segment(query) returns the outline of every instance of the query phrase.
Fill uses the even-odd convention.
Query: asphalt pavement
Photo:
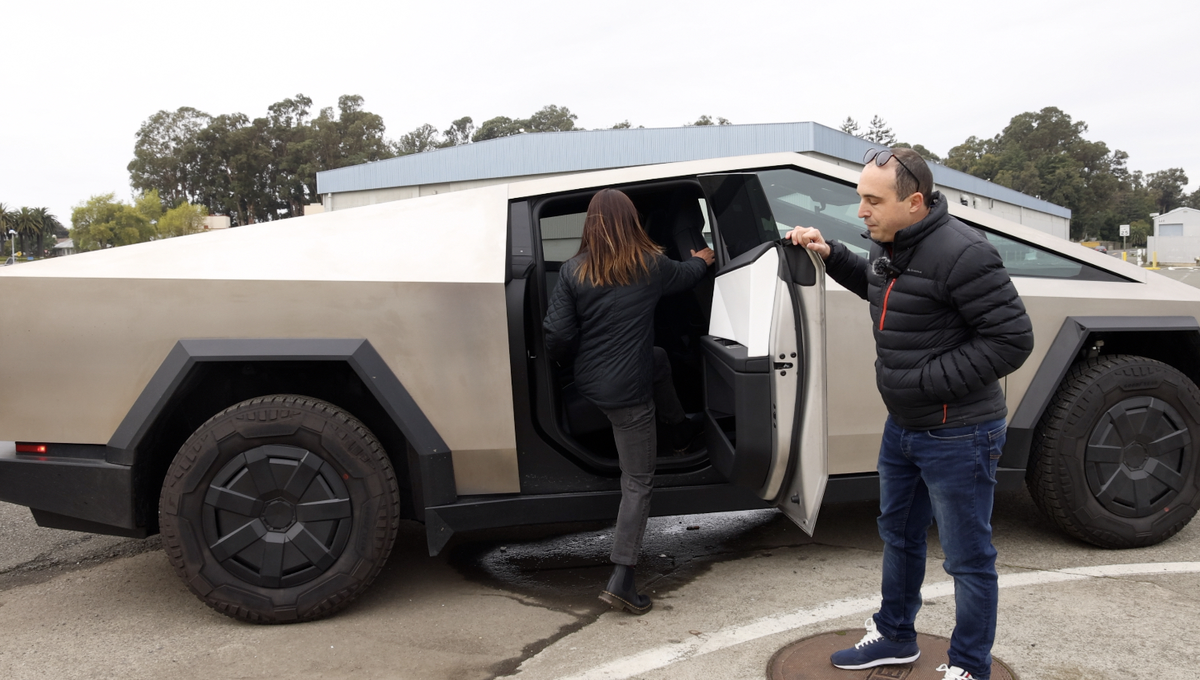
[[[5,678],[363,678],[752,678],[764,678],[770,657],[786,644],[817,633],[850,629],[846,644],[856,641],[863,621],[877,605],[881,546],[874,525],[873,502],[823,507],[816,536],[810,538],[774,511],[652,519],[638,580],[655,601],[655,610],[642,618],[609,611],[595,598],[608,573],[609,526],[575,525],[480,532],[455,537],[442,556],[427,557],[421,527],[406,523],[392,558],[372,588],[350,608],[328,620],[289,626],[255,626],[234,621],[203,606],[180,582],[153,538],[138,542],[36,528],[24,509],[0,504],[0,677]],[[1158,546],[1130,551],[1106,551],[1067,538],[1044,522],[1025,492],[999,494],[994,521],[1002,584],[996,655],[1026,680],[1190,678],[1200,644],[1200,522]],[[953,601],[933,532],[924,607],[917,622],[921,632],[948,637],[953,625]]]

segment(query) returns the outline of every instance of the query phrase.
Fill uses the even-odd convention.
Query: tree
[[[870,122],[868,130],[866,134],[863,138],[868,141],[890,147],[896,144],[896,139],[891,129],[881,117],[875,115]]]
[[[630,129],[631,125],[628,119],[613,125],[611,129]]]
[[[841,125],[839,129],[843,132],[851,135],[858,136],[859,130],[859,124],[852,117],[848,116],[846,119]]]
[[[168,204],[172,205],[195,198],[199,193],[196,169],[201,160],[196,140],[198,135],[213,119],[208,114],[190,107],[182,107],[173,112],[162,110],[151,116],[137,131],[134,149],[134,158],[127,167],[133,189],[143,192],[155,189]]]
[[[526,119],[514,119],[504,116],[498,116],[483,122],[475,131],[471,139],[476,142],[530,132],[567,131],[581,129],[575,127],[576,116],[568,108],[555,105],[547,105]]]
[[[115,200],[114,194],[110,193],[92,197],[74,208],[72,214],[72,226],[70,233],[77,250],[84,251],[130,244],[151,240],[156,234],[148,219],[134,207]]]
[[[56,217],[45,207],[33,208],[36,221],[40,226],[40,230],[37,236],[37,244],[36,251],[41,258],[47,256],[47,243],[55,243],[57,238],[60,234],[65,235],[66,230]]]
[[[1128,155],[1118,150],[1110,151],[1104,143],[1083,139],[1088,126],[1082,121],[1076,121],[1056,107],[1048,107],[1036,112],[1026,112],[1013,117],[1005,129],[991,139],[972,137],[950,151],[944,163],[950,167],[1072,209],[1071,234],[1074,239],[1085,235],[1103,240],[1118,240],[1118,226],[1147,216],[1147,193],[1140,173],[1130,172],[1127,166]]]
[[[316,143],[309,113],[313,101],[303,94],[271,104],[268,109],[266,137],[272,160],[267,171],[266,189],[270,195],[275,216],[299,216],[303,214],[304,205],[317,200],[316,185],[316,174],[320,168],[316,158]]]
[[[577,116],[569,111],[568,107],[561,107],[554,105],[547,105],[535,113],[527,120],[521,121],[523,129],[528,132],[568,131],[576,130],[575,123]]]
[[[168,238],[192,234],[202,231],[204,227],[204,221],[207,216],[207,211],[204,207],[185,203],[170,210],[163,214],[156,226],[156,233],[159,238]]]
[[[936,154],[920,144],[912,145],[902,142],[897,142],[891,145],[892,148],[908,148],[914,150],[919,154],[928,162],[933,162],[940,163],[942,159]]]
[[[196,200],[190,202],[205,205],[214,213],[229,215],[233,223],[239,226],[277,218],[278,199],[270,191],[272,180],[270,168],[272,155],[268,119],[249,120],[243,113],[217,115],[198,136],[198,144],[202,150],[202,162],[198,170],[202,188]]]
[[[301,93],[268,106],[267,116],[252,119],[241,112],[213,116],[185,106],[174,112],[160,111],[147,120],[137,134],[134,158],[128,166],[133,187],[144,194],[156,189],[165,210],[187,203],[204,205],[211,213],[228,214],[235,225],[301,215],[305,205],[317,200],[316,175],[319,171],[393,157],[393,145],[384,138],[383,118],[363,109],[363,98],[349,94],[339,98],[337,110],[326,108],[313,120],[310,115],[312,100]]]
[[[14,238],[8,232],[16,229],[17,212],[9,208],[4,204],[0,202],[0,237],[0,243],[7,242],[10,238]],[[15,251],[12,247],[15,243],[6,245],[10,246],[0,257],[6,259]]]
[[[135,199],[134,203],[134,207],[149,220],[151,224],[156,224],[164,212],[164,207],[161,201],[157,190],[153,189],[148,192],[144,192]]]
[[[1157,213],[1166,213],[1183,205],[1186,197],[1184,190],[1188,182],[1188,178],[1182,168],[1172,168],[1152,173],[1146,176],[1145,185],[1155,204]]]
[[[472,137],[472,142],[477,142],[520,134],[524,131],[522,128],[522,121],[513,119],[503,116],[497,116],[482,123]]]
[[[709,115],[701,115],[694,123],[686,124],[684,126],[705,126],[718,125],[723,126],[731,124],[731,121],[723,117],[718,117],[715,122]]]
[[[396,145],[397,155],[407,155],[432,150],[442,146],[437,129],[429,124],[425,124],[402,136]]]
[[[1151,223],[1146,220],[1135,220],[1130,223],[1130,230],[1129,245],[1135,247],[1143,247],[1147,245],[1148,236],[1153,233],[1153,228]]]
[[[18,250],[27,254],[32,252],[38,255],[42,254],[40,243],[42,232],[42,222],[41,215],[33,209],[26,207],[22,207],[16,212],[15,227],[21,246]]]
[[[356,95],[344,95],[339,98],[337,116],[332,108],[325,108],[313,122],[317,140],[316,151],[319,165],[322,170],[332,169],[390,158],[394,156],[392,146],[384,139],[385,126],[381,116],[363,110],[363,97]]]
[[[470,143],[475,132],[475,128],[473,120],[470,116],[466,116],[453,121],[450,125],[442,134],[443,140],[440,146],[445,147],[461,145]]]
[[[1185,206],[1195,209],[1200,209],[1200,188],[1199,188],[1191,194],[1185,201]]]

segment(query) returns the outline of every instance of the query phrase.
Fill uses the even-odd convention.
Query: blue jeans
[[[920,593],[925,574],[927,529],[935,518],[945,559],[943,566],[955,583],[956,624],[949,649],[949,662],[984,680],[990,677],[992,647],[995,635],[998,595],[995,550],[991,541],[991,519],[997,464],[1007,435],[1004,418],[973,425],[929,431],[907,430],[889,418],[885,426],[878,462],[881,495],[878,528],[884,544],[881,608],[874,618],[879,633],[897,642],[915,640],[915,618],[922,603]]]

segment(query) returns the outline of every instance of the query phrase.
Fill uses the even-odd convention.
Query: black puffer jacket
[[[653,400],[653,318],[655,306],[662,296],[686,290],[696,285],[706,272],[707,264],[698,257],[680,263],[658,254],[649,261],[649,276],[639,283],[626,286],[595,287],[577,279],[580,255],[564,263],[544,321],[546,350],[556,359],[564,360],[575,354],[574,374],[577,387],[582,395],[602,408],[622,408]]]
[[[950,216],[943,196],[934,191],[931,212],[924,220],[898,231],[892,244],[872,243],[869,262],[833,240],[826,270],[837,282],[869,301],[877,350],[876,370],[877,384],[887,408],[898,424],[909,429],[927,430],[976,424],[1008,415],[999,379],[1020,367],[1033,349],[1032,325],[997,252],[984,235]]]

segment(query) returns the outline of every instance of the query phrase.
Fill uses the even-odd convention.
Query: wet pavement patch
[[[593,523],[585,525],[562,525],[494,530],[457,535],[449,549],[449,563],[469,580],[537,599],[552,607],[576,613],[594,609],[598,613],[608,610],[597,598],[613,567],[608,558],[612,543],[612,523]],[[811,539],[775,510],[650,518],[637,570],[637,586],[654,599],[689,583],[719,561],[751,557],[765,550],[813,543]]]
[[[513,674],[523,662],[563,638],[591,624],[610,609],[598,597],[611,572],[612,522],[599,523],[546,525],[462,533],[453,538],[447,548],[447,562],[468,580],[531,600],[530,604],[571,615],[577,619],[548,637],[527,645],[520,655],[499,662],[490,668],[497,678]],[[673,605],[660,599],[698,577],[719,561],[749,557],[776,548],[813,542],[778,511],[768,510],[650,518],[637,569],[638,589],[651,597],[659,611],[671,610]]]
[[[767,675],[768,680],[913,680],[938,678],[937,667],[946,663],[950,639],[918,633],[917,640],[922,654],[917,661],[909,664],[880,666],[861,670],[842,670],[831,665],[829,658],[832,653],[851,646],[861,637],[862,629],[854,629],[824,633],[804,638],[785,646],[774,655],[768,664]],[[1016,680],[1017,676],[1007,665],[993,657],[991,680]]]

